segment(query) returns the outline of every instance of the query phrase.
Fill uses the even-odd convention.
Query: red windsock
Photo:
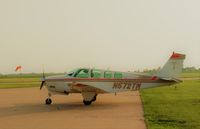
[[[16,66],[15,71],[17,71],[23,68],[21,67],[23,66]]]

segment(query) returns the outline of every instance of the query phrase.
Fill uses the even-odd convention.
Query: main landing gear
[[[91,105],[92,101],[89,101],[83,100],[84,105]]]
[[[87,105],[85,106],[91,105],[91,103],[96,101],[97,94],[95,94],[95,96],[91,99],[93,100],[87,101],[88,100],[83,100],[84,105]]]

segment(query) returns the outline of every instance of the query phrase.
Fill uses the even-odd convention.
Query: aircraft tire
[[[96,101],[96,95],[95,95],[92,100],[93,102]]]
[[[48,97],[45,101],[45,104],[50,105],[52,102],[53,101],[49,98]]]
[[[89,106],[87,105],[91,105],[92,101],[87,101],[83,100],[84,105]]]

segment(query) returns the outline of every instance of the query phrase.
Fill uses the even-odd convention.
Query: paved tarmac
[[[90,106],[84,106],[82,102],[82,96],[79,94],[71,94],[67,96],[57,95],[52,97],[53,103],[52,105],[45,105],[44,100],[46,99],[47,93],[46,89],[44,87],[41,92],[38,88],[19,88],[15,89],[0,89],[0,129],[146,129],[143,116],[143,111],[141,102],[139,92],[129,92],[117,94],[116,96],[113,94],[102,94],[97,96],[97,101]]]

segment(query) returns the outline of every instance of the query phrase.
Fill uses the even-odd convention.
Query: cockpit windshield
[[[78,69],[74,69],[72,70],[68,72],[67,71],[67,76],[71,76],[71,78],[74,74],[75,73],[76,73]]]
[[[67,73],[68,76],[72,76],[74,73],[75,72],[71,72]]]
[[[89,69],[81,69],[77,70],[77,71],[74,75],[74,77],[81,78],[88,78],[89,76]]]
[[[88,78],[89,76],[89,69],[75,69],[69,72],[67,72],[67,76],[81,78]]]

